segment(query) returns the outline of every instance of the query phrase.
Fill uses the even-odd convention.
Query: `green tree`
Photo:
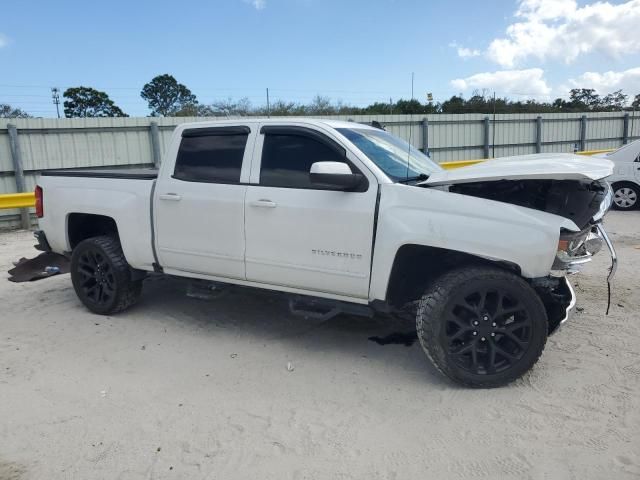
[[[227,98],[226,100],[219,100],[201,109],[200,116],[248,116],[253,113],[253,109],[248,98],[244,97],[236,101],[231,98]]]
[[[632,108],[635,109],[640,109],[640,94],[636,94],[638,95],[635,95],[634,99],[631,105]]]
[[[307,114],[312,115],[331,115],[336,113],[336,108],[332,105],[331,100],[329,97],[322,96],[318,94],[312,100],[311,104],[307,105],[305,109]]]
[[[377,102],[369,105],[361,109],[361,113],[366,114],[390,114],[394,113],[394,107],[393,103]]]
[[[425,113],[424,107],[418,100],[414,99],[408,100],[400,99],[395,103],[393,111],[397,114],[414,114]]]
[[[0,118],[30,118],[31,116],[26,112],[18,108],[13,107],[7,104],[0,104]]]
[[[188,116],[197,111],[198,102],[195,95],[184,85],[180,83],[171,75],[167,74],[155,76],[149,83],[144,85],[140,96],[147,101],[153,116]]]
[[[118,107],[114,103],[105,92],[99,91],[89,87],[80,86],[66,89],[64,93],[64,113],[67,118],[78,117],[125,117],[129,116]]]
[[[601,101],[600,96],[596,93],[595,89],[579,88],[581,89],[574,89],[570,90],[570,98],[573,108],[576,108],[580,110],[593,110],[597,109],[600,105]]]
[[[269,110],[264,106],[253,110],[252,114],[264,116],[268,115],[275,116],[289,116],[293,115],[298,116],[302,116],[306,114],[306,108],[305,106],[295,102],[289,102],[282,100],[276,100],[270,104]]]
[[[600,109],[607,111],[616,111],[624,109],[627,103],[628,99],[628,95],[622,93],[622,90],[618,90],[608,94],[602,98],[600,105]]]
[[[465,113],[465,106],[466,100],[461,96],[454,95],[449,99],[444,101],[441,105],[441,112],[444,113],[452,113],[450,114],[457,113],[455,114]]]

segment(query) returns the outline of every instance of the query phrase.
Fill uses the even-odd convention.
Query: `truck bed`
[[[158,175],[158,170],[150,168],[138,168],[136,169],[71,169],[51,170],[43,171],[40,176],[73,177],[98,178],[121,179],[146,180],[155,180]]]
[[[44,215],[39,220],[40,228],[46,232],[47,241],[54,252],[63,254],[74,249],[67,230],[71,217],[77,215],[97,215],[110,218],[115,222],[125,256],[129,264],[135,268],[143,270],[152,270],[154,259],[152,250],[151,199],[152,191],[157,172],[151,169],[95,169],[51,170],[44,172],[38,182],[43,191],[44,207]]]

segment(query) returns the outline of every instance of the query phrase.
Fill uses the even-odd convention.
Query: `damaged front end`
[[[586,181],[582,180],[562,180],[525,179],[521,180],[491,180],[449,185],[450,192],[492,200],[534,209],[558,215],[573,221],[582,230],[586,229],[590,224],[601,220],[611,204],[611,189],[605,180]]]
[[[450,192],[492,200],[534,209],[561,216],[570,220],[578,227],[579,231],[561,229],[555,258],[548,277],[533,279],[531,283],[538,293],[546,306],[549,320],[549,333],[553,332],[567,320],[575,307],[575,295],[567,276],[577,273],[587,263],[606,245],[611,255],[612,263],[607,280],[610,298],[610,284],[617,266],[617,259],[615,251],[602,225],[602,219],[612,204],[612,193],[609,184],[604,180],[568,180],[529,179],[525,180],[507,180],[476,182],[449,185]]]

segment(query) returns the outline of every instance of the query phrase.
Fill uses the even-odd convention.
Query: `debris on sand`
[[[412,331],[410,332],[395,332],[383,337],[373,336],[368,338],[369,340],[374,342],[380,345],[395,344],[399,344],[408,347],[412,346],[417,339],[417,331]]]
[[[15,267],[7,272],[10,274],[9,280],[13,282],[25,282],[34,281],[60,274],[69,272],[70,268],[70,263],[68,257],[51,252],[45,252],[31,259],[23,258],[14,263]]]

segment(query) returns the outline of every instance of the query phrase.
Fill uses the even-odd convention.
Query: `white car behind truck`
[[[614,172],[608,179],[612,187],[614,195],[613,200],[613,207],[619,210],[633,210],[640,207],[640,139],[616,149],[612,152],[594,155],[595,157],[608,159],[614,163]]]
[[[79,298],[92,313],[113,314],[133,305],[141,293],[144,276],[152,272],[222,283],[264,288],[291,295],[293,311],[331,315],[336,313],[414,315],[420,344],[436,367],[449,378],[470,387],[492,387],[506,384],[527,372],[541,355],[548,335],[568,318],[576,302],[567,275],[577,272],[606,243],[615,262],[615,254],[601,223],[611,203],[612,192],[604,179],[612,173],[611,161],[564,154],[543,154],[499,159],[447,172],[418,150],[381,129],[349,122],[305,119],[250,119],[186,124],[177,127],[159,170],[65,170],[44,172],[36,189],[39,248],[70,256],[72,282]]]

